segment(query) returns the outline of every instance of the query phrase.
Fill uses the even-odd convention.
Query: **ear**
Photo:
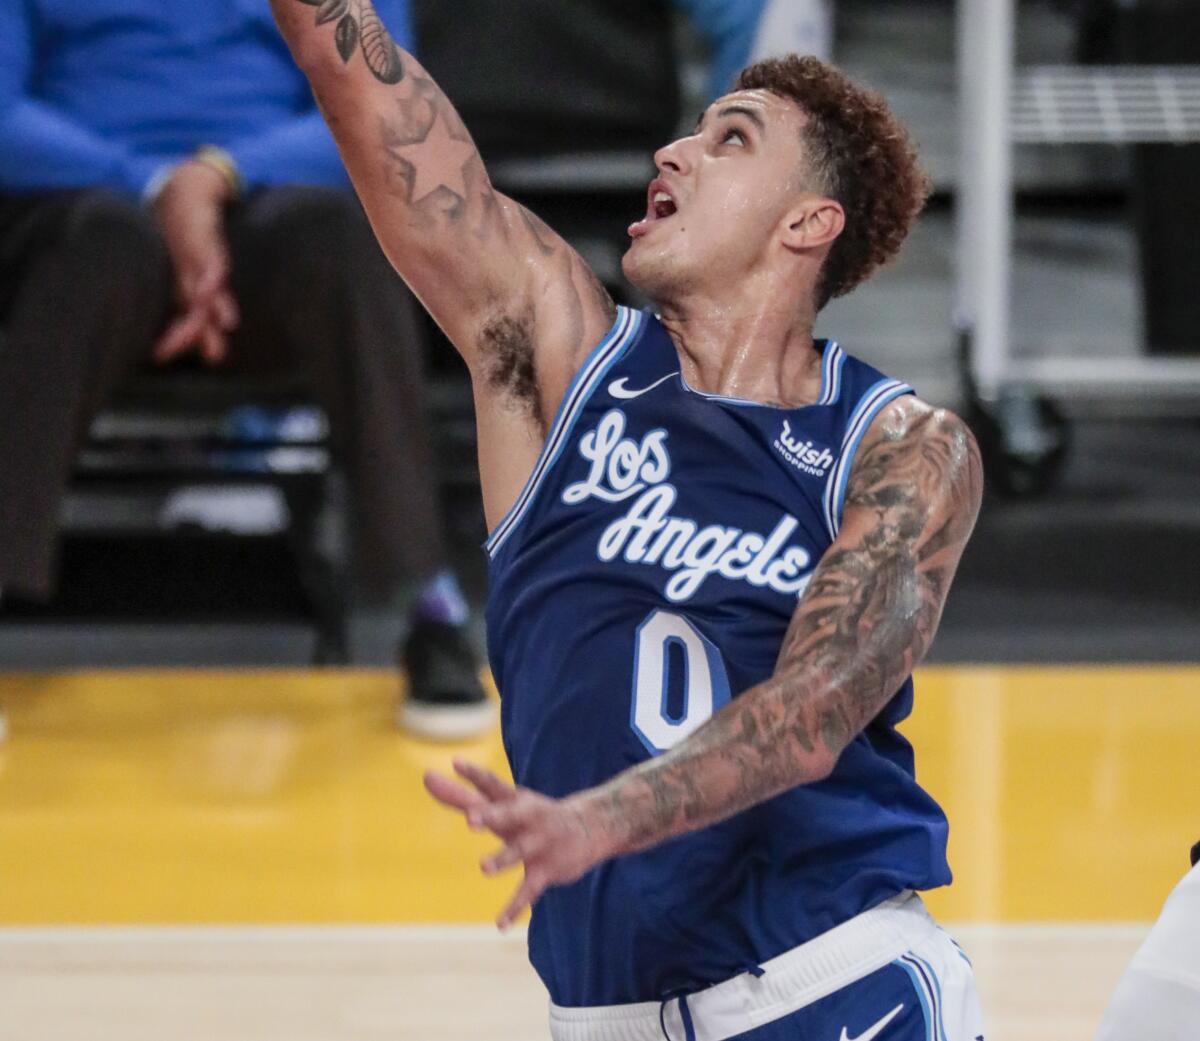
[[[840,236],[845,226],[845,215],[842,206],[835,200],[823,196],[809,195],[793,208],[785,219],[783,234],[783,245],[794,252],[807,251],[829,245]]]

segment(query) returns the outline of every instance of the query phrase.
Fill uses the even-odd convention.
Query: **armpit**
[[[544,423],[538,390],[531,315],[520,316],[500,315],[489,320],[479,332],[479,350],[485,378],[489,386],[522,409],[543,428]]]

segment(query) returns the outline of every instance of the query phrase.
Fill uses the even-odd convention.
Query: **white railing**
[[[1014,68],[1014,0],[958,0],[958,39],[961,171],[957,205],[957,265],[956,323],[969,342],[971,371],[981,398],[995,400],[1007,385],[1020,384],[1036,389],[1081,389],[1113,395],[1159,393],[1200,399],[1200,341],[1197,357],[1100,359],[1084,362],[1047,356],[1019,361],[1012,357],[1010,323],[1013,217],[1012,144],[1200,142],[1200,67],[1164,66]]]
[[[1044,66],[1017,73],[1012,89],[1011,137],[1014,142],[1042,144],[1085,143],[1131,144],[1136,143],[1184,143],[1200,141],[1200,69],[1186,66],[1140,66],[1094,67]]]

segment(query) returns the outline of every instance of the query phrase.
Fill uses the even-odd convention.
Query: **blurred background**
[[[487,569],[466,369],[379,257],[309,94],[274,29],[265,0],[160,5],[99,0],[1,0],[0,28],[0,734],[0,1010],[0,1037],[377,1037],[542,1036],[540,996],[515,943],[483,938],[505,887],[476,878],[477,843],[424,804],[418,774],[462,751],[503,768],[479,621]],[[793,50],[822,55],[884,93],[910,127],[933,178],[935,195],[897,262],[820,315],[817,332],[965,415],[984,448],[988,493],[907,724],[924,781],[949,810],[956,884],[930,901],[975,947],[986,1012],[1000,1041],[1091,1037],[1111,987],[1200,839],[1200,205],[1200,7],[1191,0],[429,0],[380,0],[379,11],[459,106],[499,187],[531,207],[579,249],[622,303],[643,304],[619,274],[627,223],[642,211],[652,155],[756,57]],[[452,1008],[455,989],[483,980],[479,1007]]]

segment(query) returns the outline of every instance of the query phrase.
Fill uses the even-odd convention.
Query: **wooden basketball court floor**
[[[525,960],[522,936],[498,937],[489,925],[513,879],[484,880],[475,866],[490,844],[425,799],[418,778],[461,753],[503,770],[498,737],[449,747],[414,743],[391,723],[397,679],[384,671],[207,671],[0,675],[0,702],[8,711],[12,735],[0,751],[0,1041],[103,1039],[171,1041],[453,1041],[545,1038],[545,997]],[[919,777],[948,809],[955,883],[927,901],[974,957],[991,1041],[1081,1041],[1091,1037],[1110,990],[1186,863],[1187,848],[1200,836],[1200,668],[927,668],[918,677],[917,710],[903,729],[916,746]]]

